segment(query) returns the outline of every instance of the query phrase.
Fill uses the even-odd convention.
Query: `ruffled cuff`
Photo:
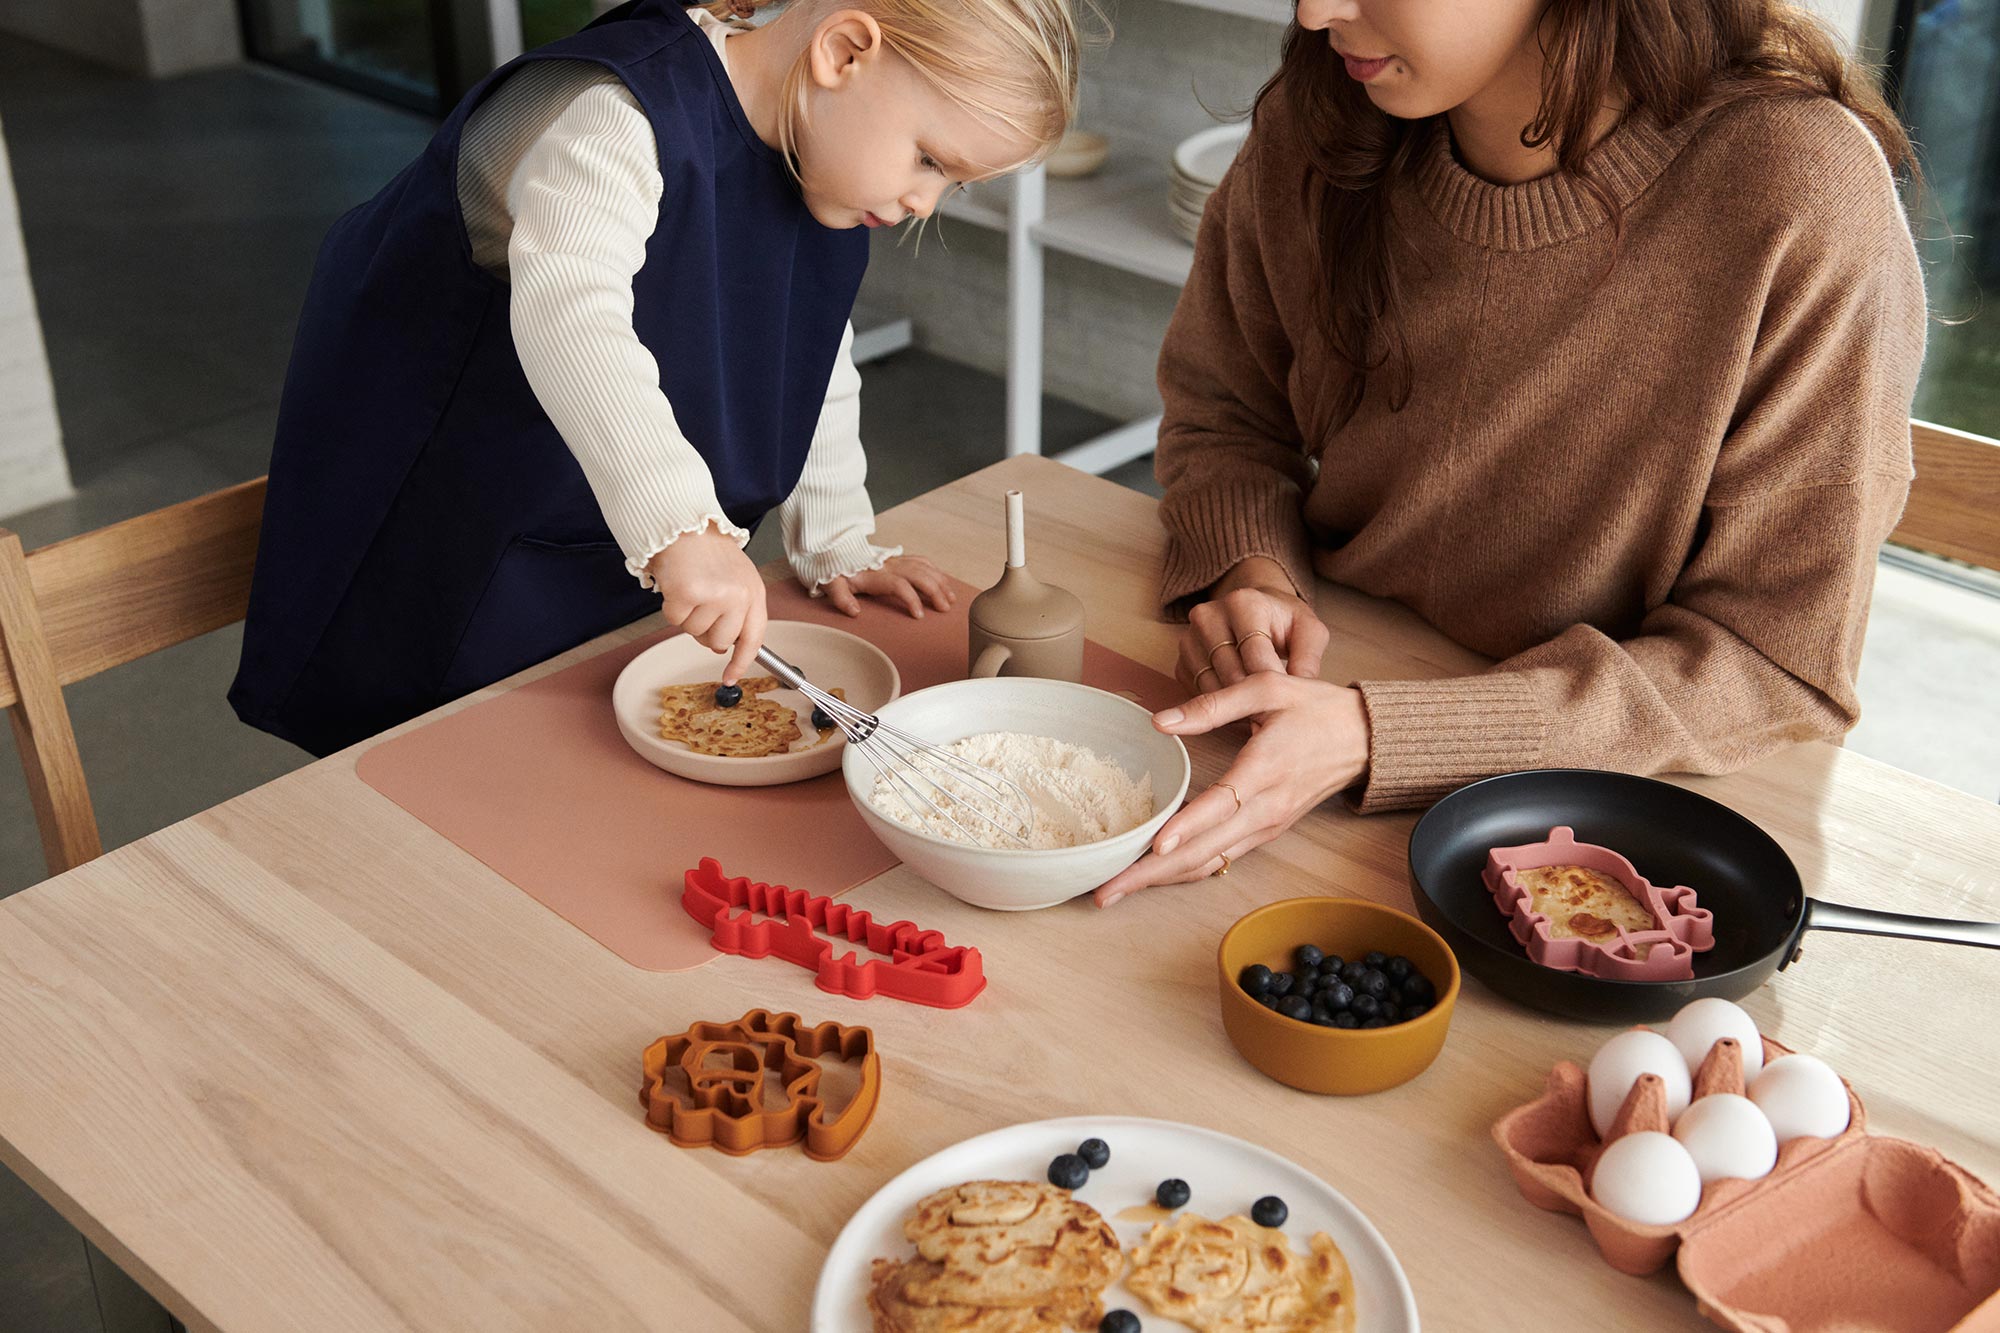
[[[1357,681],[1370,722],[1370,765],[1363,786],[1349,797],[1362,814],[1426,806],[1464,784],[1494,775],[1538,766],[1543,750],[1545,723],[1540,705],[1523,677],[1509,672],[1435,680]]]
[[[883,568],[887,561],[903,554],[903,547],[876,547],[860,534],[851,534],[822,551],[792,554],[788,558],[795,575],[811,596],[818,597],[824,584],[834,579]]]
[[[638,544],[636,548],[628,548],[627,569],[649,591],[657,586],[648,569],[651,560],[681,537],[713,526],[721,533],[735,539],[740,549],[749,543],[751,534],[733,523],[719,511],[694,518],[654,539]]]
[[[1314,580],[1308,537],[1297,488],[1288,484],[1264,484],[1236,481],[1188,486],[1168,495],[1160,507],[1168,539],[1159,597],[1163,611],[1174,619],[1184,618],[1189,604],[1245,559],[1260,555],[1281,564],[1299,596],[1310,598]]]

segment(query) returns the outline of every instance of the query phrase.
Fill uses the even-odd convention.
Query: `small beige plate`
[[[639,755],[663,770],[693,780],[724,786],[766,786],[795,782],[829,773],[839,766],[846,741],[838,734],[808,750],[754,758],[738,758],[701,754],[659,736],[659,690],[667,686],[719,679],[728,659],[684,635],[661,642],[632,659],[614,684],[612,702],[622,735]],[[900,676],[893,662],[877,647],[844,631],[805,622],[772,621],[767,628],[765,643],[821,688],[841,688],[849,704],[873,713],[900,694]],[[798,692],[782,688],[766,696],[799,709],[804,730],[811,706]],[[750,674],[763,674],[762,668],[753,666]]]

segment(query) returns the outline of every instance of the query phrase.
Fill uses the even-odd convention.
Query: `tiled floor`
[[[339,210],[369,193],[423,143],[430,129],[423,119],[251,67],[155,84],[122,78],[20,42],[0,37],[0,97],[77,498],[5,521],[33,546],[262,473],[294,316],[318,238]],[[68,697],[107,845],[117,846],[277,776],[303,761],[300,751],[238,725],[221,697],[234,668],[238,635],[226,630],[71,688]],[[1862,682],[1867,715],[1852,747],[1991,798],[2000,789],[2000,602],[1899,570],[1884,570]],[[994,378],[916,352],[867,368],[863,418],[877,503],[887,507],[999,457],[1002,387]],[[25,1186],[0,1170],[0,1328],[7,1333],[76,1333],[97,1328],[79,1239]],[[42,877],[34,826],[10,741],[0,739],[0,897]],[[1047,406],[1051,448],[1085,438],[1110,423],[1054,401]],[[1128,484],[1151,487],[1145,460],[1115,474]],[[765,533],[755,550],[773,555],[775,534]]]

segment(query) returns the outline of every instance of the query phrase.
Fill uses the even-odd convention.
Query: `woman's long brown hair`
[[[1894,171],[1915,177],[1908,135],[1869,77],[1850,60],[1818,18],[1780,0],[1550,0],[1542,22],[1545,69],[1540,109],[1521,137],[1525,147],[1553,146],[1560,169],[1575,175],[1616,213],[1592,184],[1585,162],[1597,111],[1618,96],[1666,124],[1749,98],[1827,96],[1851,110],[1876,138]],[[1406,404],[1411,386],[1388,192],[1412,168],[1427,122],[1399,120],[1377,109],[1321,33],[1293,23],[1287,32],[1280,68],[1256,99],[1283,98],[1308,160],[1304,190],[1320,264],[1321,325],[1347,381],[1333,388],[1317,437],[1346,423],[1361,403],[1371,375],[1382,374],[1393,409]]]

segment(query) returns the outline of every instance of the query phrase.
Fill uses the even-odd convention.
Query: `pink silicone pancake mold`
[[[1693,955],[1714,947],[1713,921],[1710,912],[1697,906],[1695,891],[1683,885],[1664,889],[1646,880],[1625,857],[1606,847],[1576,841],[1572,827],[1558,826],[1544,842],[1490,850],[1482,878],[1503,915],[1508,918],[1511,933],[1535,963],[1555,969],[1615,980],[1684,980],[1693,976]],[[1624,885],[1650,914],[1657,928],[1630,933],[1614,922],[1616,944],[1552,936],[1549,917],[1530,908],[1531,896],[1516,872],[1554,865],[1575,865],[1607,875]]]

